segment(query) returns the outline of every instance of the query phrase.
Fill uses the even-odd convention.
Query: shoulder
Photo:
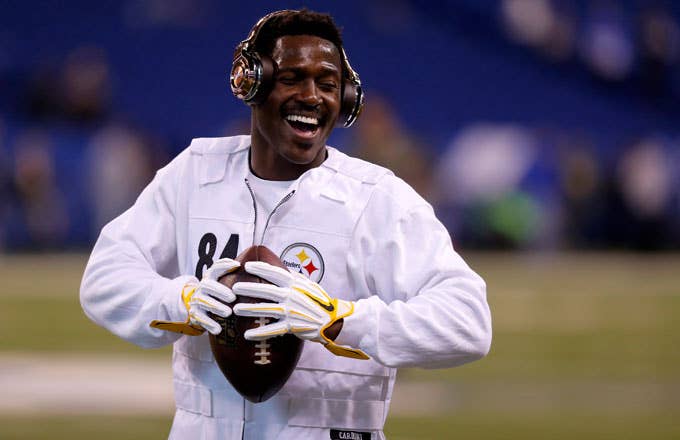
[[[374,209],[405,212],[420,207],[430,207],[429,203],[414,190],[410,185],[400,178],[394,175],[392,171],[386,168],[358,158],[352,157],[333,148],[329,147],[329,160],[327,160],[327,166],[334,169],[338,174],[344,177],[361,183],[364,191],[371,194],[368,200],[368,209],[372,205]]]
[[[199,161],[203,158],[214,160],[216,156],[226,156],[247,150],[250,145],[250,136],[235,136],[231,137],[209,138],[194,138],[186,148],[176,156],[173,159],[168,165],[171,166],[178,166],[193,161]]]
[[[323,165],[335,171],[339,174],[347,178],[371,185],[375,184],[386,175],[393,175],[392,171],[386,168],[358,158],[350,156],[332,147],[327,147],[329,157]]]
[[[195,180],[202,184],[217,182],[224,177],[226,165],[230,158],[234,156],[245,156],[237,153],[245,153],[250,145],[250,136],[235,136],[233,137],[209,138],[196,138],[191,141],[190,145],[181,152],[164,167],[159,170],[157,174],[160,178],[169,179]]]
[[[415,211],[433,213],[432,206],[407,183],[399,177],[393,175],[389,175],[381,179],[376,185],[368,205],[367,210],[375,215],[381,216],[392,221],[397,221],[410,218]]]
[[[191,154],[200,155],[227,155],[239,152],[247,149],[250,145],[250,136],[244,135],[239,136],[224,137],[210,138],[194,138],[188,148]]]

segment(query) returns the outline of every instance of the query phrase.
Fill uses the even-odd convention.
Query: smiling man
[[[252,167],[256,174],[270,180],[293,180],[309,169],[319,166],[326,158],[325,144],[338,118],[341,106],[340,95],[342,80],[341,55],[335,44],[320,37],[309,35],[287,35],[277,38],[271,54],[272,61],[276,67],[275,84],[265,102],[253,107],[251,139],[252,147]]]
[[[358,117],[364,102],[361,84],[345,55],[339,30],[329,15],[306,11],[277,11],[261,19],[236,50],[231,75],[232,92],[252,108],[250,136],[193,139],[189,147],[159,172],[130,209],[104,227],[90,257],[81,285],[81,302],[88,317],[121,337],[146,348],[174,344],[173,364],[176,411],[170,435],[171,439],[382,439],[398,367],[450,368],[484,357],[491,345],[491,323],[484,282],[453,249],[450,237],[425,200],[387,169],[350,157],[325,144],[331,132],[338,125],[349,127]],[[280,392],[266,402],[254,404],[241,397],[223,377],[215,362],[205,330],[219,336],[224,328],[208,314],[273,318],[268,324],[244,332],[245,339],[259,341],[291,333],[306,341],[298,366]],[[273,283],[236,283],[231,290],[216,280],[240,267],[234,256],[254,244],[262,244],[277,254],[287,270],[260,262],[246,262],[245,270]],[[259,298],[268,302],[233,305],[237,295]]]

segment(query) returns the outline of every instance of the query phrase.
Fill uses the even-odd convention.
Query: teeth
[[[318,125],[319,123],[318,119],[316,118],[308,117],[300,115],[289,115],[285,117],[285,119],[292,122],[299,122],[312,125]]]

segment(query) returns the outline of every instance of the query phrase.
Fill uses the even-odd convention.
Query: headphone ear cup
[[[244,102],[250,105],[258,105],[264,102],[267,98],[273,87],[274,81],[275,65],[272,59],[268,56],[262,56],[255,54],[260,73],[259,77],[259,81],[252,97]]]
[[[264,102],[271,89],[273,84],[274,68],[274,63],[269,57],[243,51],[237,51],[238,55],[234,60],[230,76],[230,83],[233,94],[239,99],[250,105],[255,105]]]
[[[363,109],[364,101],[364,95],[361,86],[350,80],[345,80],[343,85],[342,96],[342,101],[340,115],[338,119],[338,123],[345,127],[350,127],[356,120]]]
[[[249,99],[252,97],[255,86],[257,71],[253,65],[253,60],[245,53],[238,49],[237,51],[232,64],[232,68],[230,74],[230,85],[232,92],[238,99],[245,100]]]

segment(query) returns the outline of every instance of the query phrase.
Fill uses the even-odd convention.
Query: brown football
[[[243,337],[244,331],[272,322],[272,318],[261,318],[241,317],[234,314],[225,319],[215,315],[210,316],[222,325],[222,332],[216,336],[210,334],[210,345],[217,364],[228,381],[244,398],[255,403],[262,402],[270,398],[282,388],[294,370],[302,351],[303,341],[292,334],[288,334],[261,341],[248,341]],[[235,282],[268,282],[260,278],[247,273],[243,267],[247,261],[263,261],[282,268],[286,268],[279,258],[270,250],[263,246],[252,246],[243,251],[236,259],[242,265],[238,271],[221,277],[219,281],[231,288]],[[241,303],[269,302],[265,300],[242,296],[238,296],[236,301],[229,306]]]

